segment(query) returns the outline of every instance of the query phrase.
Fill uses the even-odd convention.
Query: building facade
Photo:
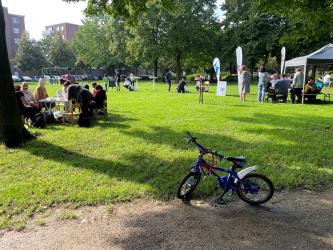
[[[79,30],[80,26],[80,25],[73,24],[69,23],[59,23],[61,24],[50,25],[45,27],[45,29],[42,33],[43,36],[54,35],[57,33],[61,33],[60,34],[63,39],[71,41],[73,38],[75,33]]]
[[[15,57],[16,55],[17,50],[19,46],[20,39],[22,34],[25,30],[25,21],[24,19],[25,17],[21,15],[11,14],[8,12],[8,8],[4,7],[3,7],[5,23],[6,40],[9,60]]]

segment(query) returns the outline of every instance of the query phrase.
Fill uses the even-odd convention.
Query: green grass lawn
[[[106,204],[141,197],[151,197],[157,199],[172,199],[178,184],[186,173],[197,156],[197,150],[183,141],[185,128],[191,131],[203,145],[216,149],[221,153],[230,156],[245,155],[248,159],[248,166],[256,164],[259,172],[268,176],[278,188],[291,188],[304,187],[314,189],[322,185],[332,186],[333,180],[333,104],[324,105],[258,104],[256,100],[256,86],[253,85],[247,103],[241,103],[237,95],[237,88],[234,84],[227,87],[227,97],[216,97],[214,85],[209,93],[205,93],[203,105],[198,103],[198,95],[193,86],[188,87],[192,93],[186,94],[168,93],[166,84],[157,84],[154,91],[150,82],[139,82],[139,92],[129,92],[123,88],[119,93],[112,89],[108,94],[108,108],[109,114],[106,118],[100,117],[93,121],[93,128],[87,128],[62,124],[50,125],[44,130],[31,130],[39,134],[38,139],[30,142],[18,149],[7,149],[0,145],[0,228],[19,227],[24,226],[28,218],[57,204],[73,207],[83,205]],[[218,190],[214,179],[201,183],[195,193],[200,196],[209,195]],[[60,86],[48,86],[49,94],[53,95]]]

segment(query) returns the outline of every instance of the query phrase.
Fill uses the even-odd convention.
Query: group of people
[[[107,98],[106,93],[102,86],[95,83],[92,84],[93,89],[89,92],[89,85],[86,85],[82,88],[72,77],[71,79],[69,74],[68,77],[61,78],[60,82],[63,84],[62,90],[58,92],[58,96],[64,103],[64,111],[69,112],[69,103],[79,103],[80,105],[81,114],[85,117],[90,117],[93,113],[93,109],[104,110],[104,104]],[[54,101],[50,100],[45,85],[46,81],[42,76],[39,80],[37,87],[33,93],[29,90],[29,86],[27,82],[24,82],[20,85],[15,85],[15,94],[20,112],[24,117],[26,123],[30,123],[35,115],[41,112],[42,108],[50,109],[55,106]]]
[[[117,70],[115,71],[115,75],[114,79],[111,75],[110,77],[105,74],[103,78],[104,88],[105,86],[105,91],[109,91],[108,90],[111,85],[112,89],[114,85],[115,86],[117,91],[120,91],[120,89],[121,75],[119,70]]]
[[[24,82],[20,85],[14,85],[15,93],[20,113],[27,119],[25,120],[30,120],[46,105],[52,105],[51,103],[43,102],[42,101],[46,99],[48,96],[48,94],[45,87],[45,79],[40,77],[37,88],[35,89],[34,94],[29,90],[29,86],[27,82]]]
[[[62,95],[61,97],[65,103],[65,111],[69,106],[69,102],[76,103],[80,103],[81,114],[85,117],[89,117],[93,115],[93,109],[104,109],[104,103],[107,99],[106,92],[101,85],[97,85],[97,83],[92,83],[92,89],[93,90],[89,91],[89,85],[85,85],[83,88],[77,83],[72,83],[69,81],[65,81],[63,84]]]
[[[277,96],[282,96],[282,101],[286,102],[287,97],[290,91],[291,99],[291,103],[296,103],[296,97],[297,99],[297,103],[302,103],[303,89],[304,74],[302,68],[296,68],[295,73],[292,79],[287,77],[285,73],[281,75],[277,73],[272,75],[268,74],[264,66],[260,66],[258,72],[258,94],[257,98],[258,102],[264,102],[266,92],[271,97],[273,102],[277,100]],[[316,94],[320,93],[321,89],[317,87],[313,78],[309,77],[306,81],[306,83],[304,86],[304,94],[307,94],[307,98],[309,102],[315,102],[316,98]],[[324,79],[324,84],[326,85],[330,83],[330,76],[326,75]]]
[[[200,74],[195,74],[194,80],[196,89],[199,93],[201,87],[201,91],[206,92],[208,92],[209,81],[207,76],[203,79]],[[189,92],[185,87],[187,83],[185,77],[183,77],[179,80],[178,85],[176,88],[176,92],[181,93],[187,93]],[[169,93],[171,89],[172,75],[172,74],[170,70],[167,70],[167,72],[165,76],[165,79],[168,86],[168,91]]]

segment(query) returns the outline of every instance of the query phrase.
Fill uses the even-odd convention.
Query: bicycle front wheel
[[[177,197],[180,199],[188,199],[192,196],[191,195],[199,183],[200,181],[201,175],[200,173],[190,172],[185,176],[178,187],[177,192]]]
[[[274,188],[273,184],[270,179],[263,175],[253,173],[247,175],[240,181],[238,181],[237,186],[238,188],[237,193],[240,198],[241,199],[246,202],[253,205],[257,205],[262,204],[266,202],[272,198],[274,192]]]

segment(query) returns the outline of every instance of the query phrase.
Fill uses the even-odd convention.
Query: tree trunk
[[[176,57],[176,64],[177,76],[178,80],[180,79],[182,75],[181,72],[181,56],[179,52]]]
[[[3,12],[2,1],[0,0],[0,66],[0,110],[0,141],[8,147],[16,147],[25,141],[33,138],[33,136],[27,131],[23,125],[17,103],[14,91],[14,87],[11,75],[10,65],[9,63],[7,47],[6,43],[5,28],[4,14]]]
[[[154,62],[154,76],[157,77],[158,69],[158,59],[155,59]]]

